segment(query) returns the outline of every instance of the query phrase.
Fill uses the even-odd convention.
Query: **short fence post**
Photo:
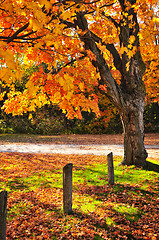
[[[6,240],[6,227],[7,211],[7,191],[1,191],[0,194],[0,240]]]
[[[113,153],[112,152],[108,154],[107,157],[108,171],[108,182],[110,185],[114,185],[114,173],[113,158]]]
[[[63,207],[64,213],[71,214],[72,212],[72,173],[73,165],[74,164],[70,163],[66,165],[65,166],[63,169]]]

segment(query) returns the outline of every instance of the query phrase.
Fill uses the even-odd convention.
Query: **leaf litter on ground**
[[[128,167],[124,166],[117,166],[121,159],[120,157],[114,157],[115,183],[113,186],[108,185],[107,166],[107,160],[105,156],[77,155],[42,154],[0,153],[0,189],[8,191],[7,237],[7,240],[18,239],[88,239],[100,240],[105,239],[158,239],[159,219],[159,212],[158,177],[158,173],[154,171],[149,171],[133,166]],[[73,213],[70,215],[64,215],[62,207],[63,200],[62,181],[62,169],[69,162],[73,163]],[[153,160],[152,162],[158,164],[159,159]]]

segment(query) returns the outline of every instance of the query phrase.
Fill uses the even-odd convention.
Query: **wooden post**
[[[7,211],[7,191],[1,191],[0,194],[0,240],[6,240],[6,227]]]
[[[108,171],[108,183],[111,185],[115,184],[114,183],[114,173],[113,158],[113,153],[112,152],[108,154],[107,157]]]
[[[64,213],[71,214],[72,212],[72,174],[73,164],[71,163],[67,164],[63,169],[63,207]]]

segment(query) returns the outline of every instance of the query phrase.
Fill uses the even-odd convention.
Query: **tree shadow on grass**
[[[159,165],[148,161],[146,161],[146,166],[144,168],[145,170],[152,171],[159,173]]]

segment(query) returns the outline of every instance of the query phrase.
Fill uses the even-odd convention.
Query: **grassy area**
[[[4,189],[8,191],[8,211],[7,240],[18,239],[79,239],[91,239],[95,240],[110,239],[157,239],[158,227],[158,210],[157,205],[159,201],[158,188],[158,173],[154,171],[147,171],[133,166],[129,167],[118,166],[118,163],[122,160],[118,157],[114,157],[115,181],[115,186],[108,185],[107,170],[107,161],[106,157],[97,156],[61,155],[50,155],[10,153],[0,153],[0,190]],[[70,215],[64,215],[62,207],[62,170],[65,164],[73,162],[73,213]],[[159,159],[157,160],[150,160],[152,163],[159,164]]]

